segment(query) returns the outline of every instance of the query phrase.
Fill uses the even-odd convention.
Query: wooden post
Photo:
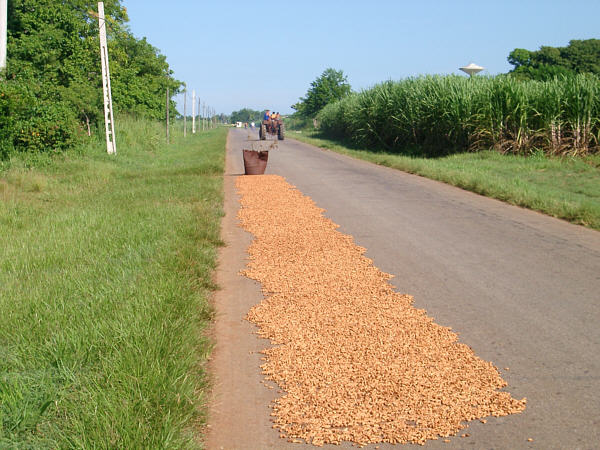
[[[194,89],[192,92],[192,133],[194,134],[196,133],[196,129],[195,104],[195,100],[196,96],[195,91]]]
[[[110,78],[106,32],[106,25],[103,2],[98,2],[99,33],[100,37],[101,67],[102,65],[102,78],[104,105],[105,127],[106,135],[107,153],[112,154],[116,154],[116,146],[114,128],[114,123],[112,99],[111,91]]]
[[[0,0],[0,71],[6,68],[7,44],[7,0]]]
[[[169,100],[169,88],[167,85],[166,92],[166,141],[168,145],[169,143],[169,105],[170,101]]]
[[[185,139],[187,132],[187,90],[184,90],[184,126],[183,135]]]

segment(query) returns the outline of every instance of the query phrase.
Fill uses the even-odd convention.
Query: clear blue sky
[[[204,0],[121,0],[128,11],[131,29],[138,38],[145,37],[166,56],[176,78],[184,82],[218,112],[228,113],[246,107],[259,110],[267,108],[284,113],[294,112],[290,106],[305,94],[311,82],[328,67],[344,70],[353,89],[360,90],[382,81],[424,74],[461,73],[456,69],[471,62],[484,66],[489,74],[507,72],[511,67],[505,59],[514,48],[539,49],[540,45],[565,46],[572,39],[600,38],[600,0],[592,0],[414,1],[397,0],[363,1],[345,0],[248,2]]]

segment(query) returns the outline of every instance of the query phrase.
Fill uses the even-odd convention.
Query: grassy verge
[[[553,216],[600,230],[600,156],[581,158],[550,158],[541,154],[527,157],[501,154],[491,151],[456,154],[444,157],[426,158],[363,150],[351,148],[340,142],[324,138],[314,132],[296,133],[290,130],[288,136],[322,148],[328,149],[357,158],[440,181],[487,196],[502,200],[512,204],[536,210]]]
[[[161,126],[131,119],[117,130],[118,156],[108,157],[100,144],[87,148],[81,155],[62,157],[30,170],[18,159],[0,174],[0,250],[0,388],[0,448],[186,448],[195,446],[191,428],[202,419],[204,377],[202,365],[210,346],[201,333],[212,314],[206,297],[213,288],[210,275],[215,265],[216,247],[220,245],[219,226],[222,209],[222,178],[226,129],[217,129],[184,138],[173,136],[171,146],[165,146]]]

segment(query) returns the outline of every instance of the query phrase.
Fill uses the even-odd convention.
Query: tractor
[[[284,125],[282,119],[266,119],[261,122],[259,132],[259,136],[260,140],[265,140],[268,134],[273,135],[277,135],[278,140],[284,140]]]

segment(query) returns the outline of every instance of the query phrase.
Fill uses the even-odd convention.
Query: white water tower
[[[484,70],[484,67],[479,66],[473,63],[470,63],[469,65],[462,67],[458,68],[462,71],[466,73],[471,77],[475,74],[480,72],[480,71]]]

